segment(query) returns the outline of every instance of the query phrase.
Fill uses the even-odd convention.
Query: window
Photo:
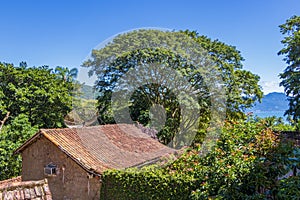
[[[44,174],[47,175],[51,175],[49,176],[53,175],[56,175],[57,171],[57,166],[51,163],[47,165],[44,167]]]

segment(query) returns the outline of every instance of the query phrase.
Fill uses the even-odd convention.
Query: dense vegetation
[[[126,200],[149,199],[207,199],[211,198],[218,199],[291,199],[291,197],[298,195],[296,191],[287,192],[298,186],[291,184],[300,180],[298,177],[292,177],[281,181],[277,178],[284,175],[295,167],[295,159],[299,165],[299,152],[293,150],[291,143],[284,140],[276,133],[270,129],[267,120],[255,121],[251,120],[247,122],[227,122],[222,134],[213,150],[204,156],[201,156],[201,148],[195,149],[189,149],[178,159],[163,166],[152,166],[140,169],[116,170],[110,170],[106,172],[103,177],[102,197],[105,199],[122,199]]]
[[[16,67],[11,64],[0,63],[0,117],[1,121],[0,136],[0,180],[19,175],[20,171],[21,161],[19,156],[13,156],[13,151],[28,139],[40,128],[53,128],[64,127],[64,116],[71,111],[72,105],[72,93],[74,89],[74,85],[72,82],[72,74],[68,74],[69,70],[66,68],[58,67],[54,70],[46,66],[40,67],[27,67],[25,62]]]
[[[294,16],[287,20],[285,24],[280,25],[280,29],[281,33],[286,37],[281,41],[284,46],[284,48],[279,51],[278,55],[284,55],[284,61],[286,62],[287,66],[284,71],[284,72],[279,75],[282,80],[283,81],[279,84],[285,88],[285,92],[288,97],[289,103],[289,108],[286,112],[286,115],[290,116],[294,119],[294,124],[297,124],[300,118],[300,90],[299,86],[300,74],[300,48],[299,50],[300,42],[300,16]]]
[[[32,126],[28,118],[25,114],[21,114],[16,117],[7,125],[3,128],[0,134],[0,180],[6,179],[20,175],[21,165],[21,157],[17,155],[13,155],[13,152],[19,147],[28,139],[37,132],[38,128],[37,126]]]
[[[0,119],[2,119],[9,113],[9,119],[7,122],[21,114],[26,115],[32,126],[36,125],[41,128],[59,127],[63,127],[63,118],[71,110],[72,102],[72,98],[71,93],[74,88],[71,82],[64,80],[60,73],[54,73],[52,70],[45,66],[44,67],[30,68],[23,65],[19,67],[14,67],[13,65],[0,63]]]
[[[228,119],[235,119],[227,122],[217,143],[208,154],[201,156],[201,147],[190,149],[178,159],[164,166],[153,166],[140,169],[116,170],[110,170],[105,173],[101,196],[107,199],[299,199],[299,185],[300,177],[295,171],[299,168],[300,158],[299,150],[278,134],[282,130],[294,130],[297,126],[283,125],[282,120],[275,117],[254,120],[249,118],[245,121],[238,121],[242,116],[238,114],[243,105],[241,100],[237,104],[229,97],[227,101]],[[299,105],[299,39],[300,17],[294,16],[281,26],[281,32],[288,35],[282,42],[285,46],[278,54],[286,56],[285,61],[289,65],[281,76],[283,85],[288,96],[290,104],[286,114],[293,117],[294,122],[292,125],[296,124],[300,116]],[[186,33],[197,40],[208,48],[215,59],[221,58],[221,60],[216,60],[221,70],[226,69],[227,63],[222,61],[222,48],[213,49],[214,45],[224,47],[217,41],[211,41],[204,37],[188,31]],[[280,178],[293,169],[293,176]],[[101,52],[94,52],[94,62]],[[233,98],[238,98],[239,94],[233,91]],[[234,78],[234,73],[229,73],[229,80]],[[114,71],[109,71],[110,76]],[[235,87],[229,84],[229,88]],[[231,72],[236,68],[232,67]],[[250,85],[256,82],[245,84]]]
[[[238,50],[233,46],[228,45],[217,40],[212,40],[205,36],[190,31],[166,32],[155,30],[138,30],[117,36],[113,41],[100,50],[93,50],[92,59],[85,62],[83,66],[90,67],[90,74],[96,74],[98,78],[97,87],[101,93],[98,99],[100,119],[101,124],[115,123],[116,116],[123,117],[120,121],[125,122],[129,118],[146,126],[151,126],[151,109],[153,105],[160,105],[166,113],[164,126],[157,136],[162,143],[168,144],[177,133],[181,133],[183,129],[187,129],[184,124],[197,123],[198,141],[200,142],[213,114],[212,108],[216,107],[211,102],[218,102],[218,95],[225,96],[224,102],[219,102],[215,112],[220,113],[224,112],[228,119],[238,119],[244,117],[244,109],[250,107],[258,100],[262,99],[262,92],[258,83],[260,77],[243,69],[243,58]],[[126,112],[129,107],[130,117],[124,115],[122,111],[116,111],[112,109],[112,94],[121,93],[119,99],[127,95],[124,91],[137,86],[130,97],[128,104],[120,106]],[[201,115],[195,118],[195,122],[183,123],[183,108],[194,107],[196,109],[185,111],[189,113],[201,113]],[[192,103],[180,100],[178,93],[189,90],[190,92],[185,99],[196,96]],[[181,80],[187,80],[189,88],[183,88],[186,84]],[[213,90],[222,85],[224,87],[217,91]],[[169,76],[178,73],[177,77]],[[142,76],[134,77],[135,73]],[[129,77],[126,81],[122,77]],[[162,65],[164,70],[159,69]],[[198,55],[191,58],[193,54]],[[172,83],[167,82],[172,79]]]
[[[150,66],[157,63],[176,71],[194,87],[199,94],[197,99],[197,107],[200,113],[197,129],[200,137],[176,159],[172,158],[159,164],[138,169],[109,170],[104,173],[101,194],[103,199],[220,199],[299,199],[300,177],[295,172],[295,176],[279,179],[288,172],[300,168],[300,153],[291,143],[280,136],[279,132],[283,130],[295,130],[300,116],[299,95],[299,65],[300,17],[294,16],[281,26],[281,32],[286,36],[282,42],[285,47],[278,53],[284,56],[288,66],[280,76],[290,103],[286,114],[293,118],[293,124],[285,125],[282,120],[275,117],[263,119],[253,119],[242,112],[263,97],[258,83],[259,77],[243,69],[242,63],[243,59],[239,51],[234,47],[190,31],[167,32],[142,30],[119,36],[102,50],[93,50],[92,59],[83,64],[99,77],[96,87],[99,93],[98,104],[100,124],[115,123],[111,106],[112,94],[119,85],[118,80],[131,69],[137,69],[141,65]],[[29,138],[40,128],[54,128],[65,127],[64,118],[74,107],[78,112],[73,112],[73,118],[69,116],[68,120],[72,123],[76,122],[81,123],[86,121],[95,114],[93,108],[95,103],[90,87],[83,87],[82,91],[88,91],[87,95],[81,95],[85,100],[77,99],[72,101],[73,90],[80,87],[72,82],[77,70],[60,67],[51,70],[48,66],[36,67],[27,67],[26,63],[21,63],[18,67],[0,62],[0,180],[19,175],[21,164],[20,156],[13,156],[13,151]],[[220,75],[225,87],[225,104],[227,119],[218,123],[225,123],[220,136],[211,151],[205,153],[200,143],[209,125],[212,95],[202,73],[186,56],[185,49],[181,48],[179,43],[170,44],[171,49],[147,45],[151,41],[155,42],[164,39],[168,42],[178,34],[186,38],[185,42],[203,48],[209,57],[209,62],[214,64],[215,74]],[[182,121],[180,104],[173,91],[162,85],[151,83],[136,87],[127,105],[132,119],[146,125],[150,124],[153,105],[162,105],[165,110],[166,125],[158,134],[158,139],[164,143],[168,143],[178,130]],[[119,46],[133,45],[132,49],[120,52]],[[133,46],[146,45],[141,50]],[[139,41],[145,35],[147,39]],[[176,53],[172,49],[179,48]]]

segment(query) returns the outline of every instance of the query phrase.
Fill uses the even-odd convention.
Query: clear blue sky
[[[193,1],[189,0],[178,1],[174,0],[158,0],[100,1],[51,0],[47,1],[34,0],[7,0],[0,1],[0,23],[1,27],[0,36],[0,61],[17,64],[22,61],[26,61],[29,66],[49,65],[51,67],[59,66],[74,67],[79,67],[94,47],[109,37],[118,33],[135,28],[148,27],[157,27],[168,28],[177,30],[184,29],[196,30],[201,34],[206,35],[213,39],[218,39],[239,49],[245,59],[244,68],[261,76],[261,84],[267,92],[281,90],[276,87],[279,81],[278,74],[286,67],[281,57],[277,56],[277,52],[283,47],[280,43],[282,37],[277,26],[293,15],[300,15],[300,0],[227,0],[197,0]]]

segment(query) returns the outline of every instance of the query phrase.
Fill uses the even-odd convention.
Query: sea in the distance
[[[274,116],[278,118],[281,117],[283,119],[284,119],[285,122],[287,122],[287,118],[288,117],[284,116],[285,111],[252,111],[253,114],[251,115],[256,116],[260,118],[263,118],[270,117]]]

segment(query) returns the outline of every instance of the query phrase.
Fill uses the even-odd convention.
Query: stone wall
[[[40,180],[46,178],[48,179],[50,190],[54,199],[65,200],[86,199],[84,200],[95,199],[100,199],[100,187],[101,185],[99,177],[90,177],[87,172],[71,159],[56,146],[43,136],[23,150],[22,155],[22,181],[33,180]],[[57,170],[56,175],[44,175],[44,167],[50,163],[57,165]]]

